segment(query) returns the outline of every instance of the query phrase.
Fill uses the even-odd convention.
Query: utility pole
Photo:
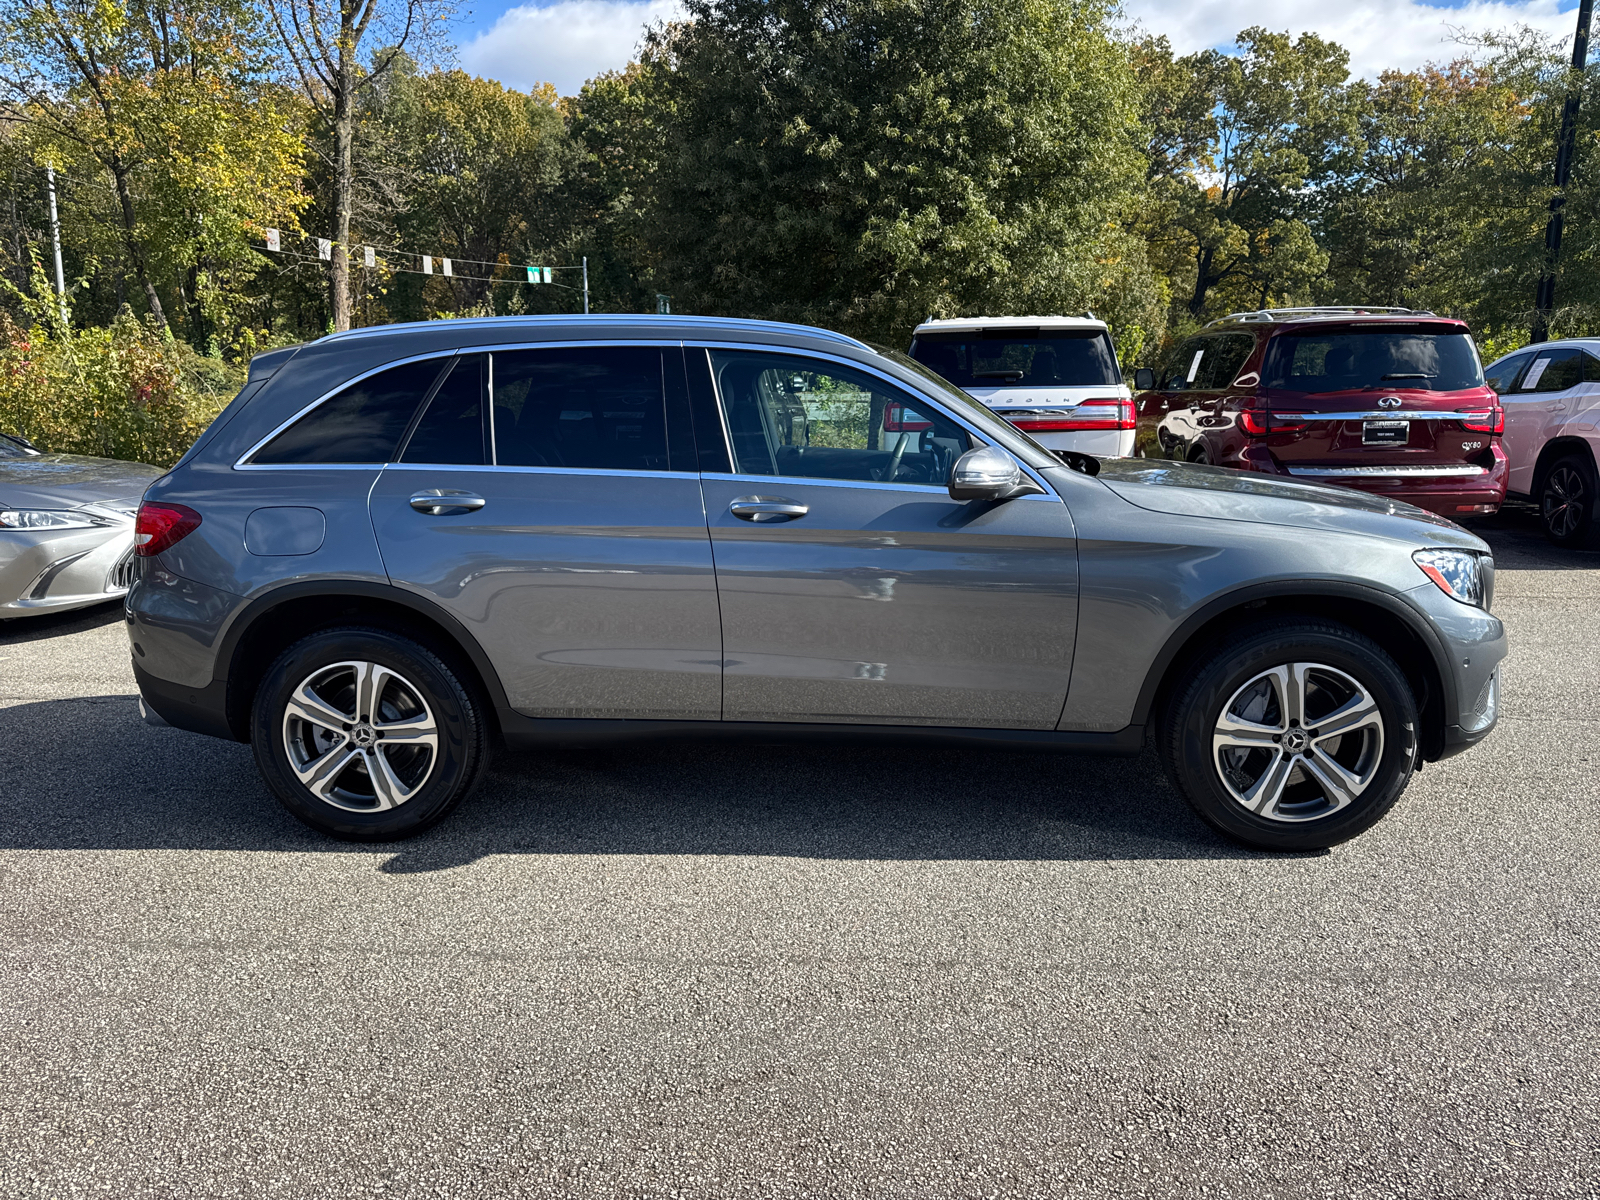
[[[50,221],[54,250],[54,265],[60,317],[64,329],[67,325],[69,320],[65,297],[64,276],[54,168],[47,164],[46,171]]]
[[[584,306],[583,310],[585,315],[590,314],[590,305],[589,286],[587,264],[587,256],[582,257],[583,279],[583,302]],[[1591,0],[1583,0],[1587,4]]]
[[[1534,343],[1546,342],[1555,306],[1555,276],[1563,235],[1565,192],[1570,175],[1584,71],[1586,66],[1593,0],[1580,0],[1571,64],[1573,74],[1569,75],[1566,98],[1563,108],[1554,178],[1556,193],[1551,200],[1545,243],[1545,261],[1536,292],[1535,313],[1530,339]]]

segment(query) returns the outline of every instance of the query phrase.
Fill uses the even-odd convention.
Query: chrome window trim
[[[963,428],[982,446],[995,447],[995,442],[967,421],[945,409],[937,398],[875,367],[823,351],[768,345],[727,342],[707,343],[685,338],[683,347],[708,350],[721,349],[806,357],[833,363],[878,377],[893,388],[921,398],[937,411]],[[730,463],[737,465],[726,421],[726,413],[716,375],[713,369],[712,383]],[[1025,474],[1055,499],[1054,488],[1028,464],[1019,459],[1003,446],[998,448],[1009,455]],[[739,478],[774,479],[795,479],[810,482],[828,482],[795,476],[739,476]],[[850,484],[855,481],[833,481]],[[932,485],[912,485],[926,488]]]
[[[1408,477],[1419,476],[1452,477],[1482,476],[1490,473],[1487,469],[1468,464],[1450,465],[1408,465],[1391,466],[1315,467],[1288,466],[1289,473],[1296,476],[1325,477]]]
[[[778,484],[807,485],[853,489],[907,491],[948,497],[948,489],[943,486],[904,482],[838,480],[800,476],[764,475],[737,473],[705,473],[699,477],[707,481],[774,485]],[[1013,500],[1037,500],[1052,503],[1061,503],[1053,493],[1014,496]]]
[[[457,357],[464,353],[484,353],[528,349],[556,349],[595,346],[682,346],[681,339],[645,339],[605,338],[564,341],[470,345],[393,359],[342,382],[305,406],[247,449],[233,464],[233,469],[244,470],[339,468],[381,469],[387,465],[382,463],[300,464],[256,464],[248,461],[273,439],[321,405],[351,386],[385,370],[414,362]],[[497,459],[497,449],[493,441],[493,417],[492,358],[490,365],[491,452]]]
[[[307,464],[290,463],[282,464],[258,464],[242,462],[236,462],[232,469],[242,471],[367,471],[380,472],[390,464],[380,463],[341,463]]]
[[[688,479],[701,478],[696,472],[615,468],[577,468],[542,466],[430,463],[407,462],[382,464],[382,471],[443,471],[542,474],[550,475],[658,478],[669,477]]]

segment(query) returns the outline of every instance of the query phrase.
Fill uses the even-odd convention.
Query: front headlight
[[[0,510],[0,529],[27,530],[45,530],[95,527],[108,523],[90,513],[71,510]]]
[[[1454,599],[1481,608],[1484,602],[1484,582],[1480,556],[1474,552],[1448,549],[1425,549],[1414,552],[1413,558],[1421,571],[1441,590]]]

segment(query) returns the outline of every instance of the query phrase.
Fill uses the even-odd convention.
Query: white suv
[[[1600,339],[1586,338],[1553,341],[1530,346],[1499,359],[1485,369],[1485,379],[1500,397],[1505,423],[1502,445],[1509,460],[1509,494],[1529,497],[1538,503],[1547,536],[1558,544],[1577,547],[1600,545],[1600,513],[1595,509],[1600,483],[1595,464],[1600,455]]]
[[[1049,449],[1074,451],[1099,457],[1131,457],[1135,446],[1136,424],[1131,390],[1123,384],[1108,326],[1088,313],[1080,317],[1049,316],[993,317],[929,320],[915,329],[909,355],[959,387]]]

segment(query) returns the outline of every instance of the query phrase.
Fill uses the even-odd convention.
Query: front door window
[[[712,367],[727,424],[737,473],[846,481],[915,484],[943,487],[954,458],[971,446],[966,431],[948,416],[865,373],[803,357],[729,351],[712,351]]]

